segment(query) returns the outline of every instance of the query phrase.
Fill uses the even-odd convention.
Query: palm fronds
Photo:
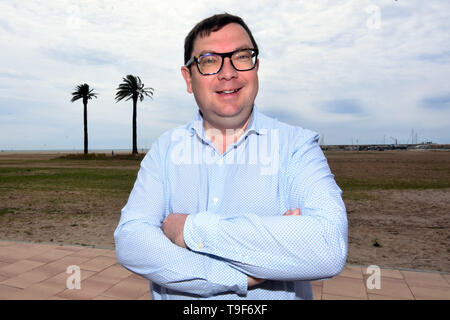
[[[144,84],[138,76],[128,75],[123,78],[123,82],[118,86],[116,96],[115,98],[118,102],[126,98],[128,98],[125,101],[131,100],[130,99],[143,101],[145,96],[152,98],[153,93],[154,89],[152,88],[145,88]]]
[[[71,102],[74,102],[78,100],[78,99],[89,100],[93,98],[93,97],[97,98],[98,93],[93,93],[94,89],[90,89],[89,85],[85,83],[77,86],[76,90],[73,92],[72,93],[73,98],[72,96]]]

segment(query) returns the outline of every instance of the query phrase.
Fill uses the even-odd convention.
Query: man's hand
[[[183,232],[186,218],[189,215],[180,213],[170,213],[164,221],[162,226],[162,230],[166,237],[170,239],[173,243],[181,247],[186,248],[186,245],[184,241],[184,236]]]
[[[248,284],[248,288],[252,287],[253,286],[257,285],[265,281],[265,279],[261,279],[252,277],[247,275]]]
[[[164,221],[162,226],[162,230],[165,235],[175,244],[186,249],[186,245],[184,241],[184,235],[183,233],[185,221],[188,215],[180,213],[170,213]],[[261,279],[248,276],[248,288],[259,284],[265,281],[265,279]],[[287,210],[282,216],[299,216],[301,211],[297,208],[293,210]]]
[[[297,208],[293,210],[288,210],[282,215],[285,216],[292,216],[290,215],[299,216],[300,214],[300,209]]]

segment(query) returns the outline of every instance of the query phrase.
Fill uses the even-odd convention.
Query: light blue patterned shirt
[[[326,279],[339,274],[345,265],[347,253],[347,216],[341,193],[318,142],[318,135],[314,132],[280,122],[261,113],[255,106],[245,133],[221,155],[205,134],[200,113],[185,126],[170,130],[157,139],[143,160],[134,186],[127,203],[122,210],[120,222],[114,234],[118,261],[126,268],[150,280],[153,299],[312,299],[311,280]],[[184,239],[188,249],[173,244],[161,231],[162,222],[171,213],[189,213],[184,229]],[[247,275],[268,280],[254,287],[247,287]],[[286,210],[301,209],[301,216],[283,216]]]

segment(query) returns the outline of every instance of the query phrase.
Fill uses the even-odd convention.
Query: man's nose
[[[222,68],[218,74],[218,78],[221,79],[229,80],[235,77],[237,77],[238,74],[236,69],[232,66],[231,59],[227,57],[224,59]]]

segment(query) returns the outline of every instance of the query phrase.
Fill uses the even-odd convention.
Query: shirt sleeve
[[[226,292],[234,292],[238,294],[247,294],[247,276],[233,267],[218,258],[195,252],[179,247],[171,242],[164,234],[160,228],[164,219],[164,190],[161,175],[161,164],[159,160],[157,144],[155,144],[143,160],[135,183],[126,205],[122,210],[121,218],[114,234],[118,262],[126,268],[166,288],[174,290],[206,297]]]
[[[206,211],[187,217],[184,229],[184,241],[190,249],[199,252],[215,255],[223,258],[243,272],[254,277],[273,280],[314,280],[330,278],[340,273],[344,267],[347,254],[347,223],[346,210],[341,196],[342,192],[335,182],[327,161],[318,143],[318,137],[308,130],[309,137],[293,152],[287,168],[287,202],[290,209],[300,208],[301,216],[282,216],[283,213],[276,213],[272,216],[263,216],[253,213],[243,213],[238,216],[226,217]]]

